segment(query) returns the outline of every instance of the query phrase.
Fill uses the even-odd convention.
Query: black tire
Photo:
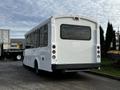
[[[34,66],[34,72],[37,74],[39,74],[38,64],[37,61],[35,61]]]

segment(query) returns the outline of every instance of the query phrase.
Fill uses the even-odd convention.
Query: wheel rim
[[[17,57],[17,60],[21,60],[21,55],[17,55],[16,59]]]

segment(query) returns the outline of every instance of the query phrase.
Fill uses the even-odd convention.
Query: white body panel
[[[100,58],[101,57],[97,57],[97,46],[100,46],[100,40],[99,32],[98,28],[97,23],[92,20],[85,18],[79,17],[79,20],[74,20],[74,16],[65,17],[52,17],[43,23],[39,25],[32,30],[25,35],[27,35],[33,31],[37,28],[40,27],[45,24],[48,24],[48,46],[46,47],[41,47],[29,49],[26,49],[24,52],[24,57],[23,64],[24,64],[33,68],[34,68],[34,63],[36,59],[38,63],[38,68],[42,70],[49,71],[54,71],[52,70],[52,66],[53,64],[57,65],[77,64],[87,64],[96,63],[100,63]],[[89,26],[91,29],[91,39],[89,40],[72,40],[62,39],[60,36],[60,27],[62,24],[66,24],[82,26]],[[56,52],[55,54],[52,53],[53,47],[52,49],[52,45],[54,45],[56,46],[55,50]],[[57,57],[54,60],[52,57],[54,55]],[[100,56],[100,52],[99,55]]]
[[[50,36],[51,32],[50,28],[51,29],[50,23],[49,19],[46,23],[45,21],[45,25],[47,22],[48,26],[48,46],[46,47],[41,47],[29,49],[26,49],[24,52],[24,59],[23,63],[26,65],[31,67],[34,68],[34,61],[37,60],[38,64],[38,68],[42,70],[48,71],[52,71],[51,68],[51,34]],[[44,59],[44,60],[41,59],[45,58]],[[38,26],[39,27],[42,25]]]
[[[64,18],[62,19],[56,19],[56,36],[57,50],[58,54],[57,52],[57,64],[70,64],[85,63],[94,63],[98,62],[96,60],[96,46],[97,42],[95,40],[95,34],[94,36],[95,30],[97,30],[96,24],[92,22],[85,20],[80,19],[79,21],[76,21],[71,18]],[[91,38],[93,39],[89,40],[65,40],[60,38],[60,25],[63,24],[63,23],[73,25],[79,25],[84,26],[88,25],[91,26]]]

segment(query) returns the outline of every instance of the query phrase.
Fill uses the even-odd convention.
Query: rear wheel
[[[39,74],[38,64],[37,61],[35,61],[34,68],[35,73],[38,74]]]

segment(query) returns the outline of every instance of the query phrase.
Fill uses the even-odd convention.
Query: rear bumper
[[[92,69],[100,67],[100,63],[93,63],[89,64],[52,64],[52,70],[81,70],[88,69]]]

